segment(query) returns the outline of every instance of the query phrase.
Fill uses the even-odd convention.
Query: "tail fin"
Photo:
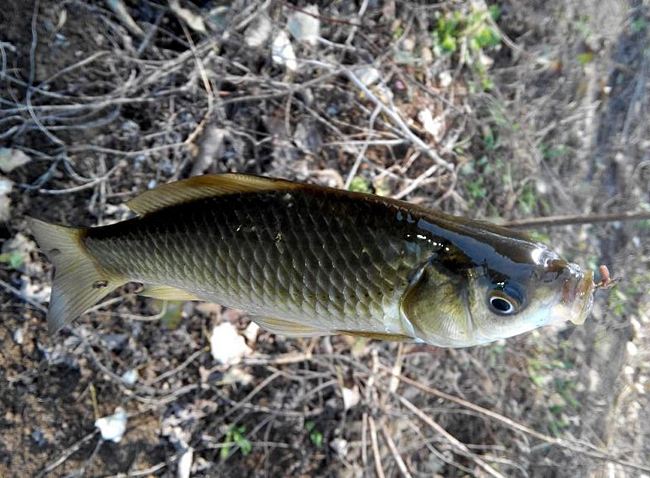
[[[102,270],[86,249],[81,239],[82,229],[50,224],[43,221],[27,217],[28,225],[42,250],[54,265],[55,269],[51,296],[47,319],[49,333],[53,334],[87,310],[116,288],[125,283],[127,279],[109,274]]]

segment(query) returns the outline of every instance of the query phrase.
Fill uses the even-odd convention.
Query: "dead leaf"
[[[309,5],[303,8],[303,11],[297,11],[289,16],[287,23],[287,27],[292,36],[298,41],[307,43],[314,46],[318,41],[319,36],[320,20],[316,17],[318,14],[318,5]]]
[[[361,398],[358,386],[354,385],[352,388],[342,387],[342,396],[345,410],[349,410],[355,406],[359,403]]]
[[[417,117],[420,122],[427,133],[431,135],[436,142],[440,141],[444,135],[445,131],[445,122],[442,116],[433,117],[431,112],[427,107],[418,113]]]
[[[8,173],[19,167],[24,165],[31,161],[31,158],[26,154],[20,150],[12,148],[0,148],[0,170],[4,173]]]
[[[281,30],[273,40],[272,49],[272,59],[274,63],[285,66],[289,71],[296,71],[298,67],[295,53],[286,31]]]
[[[178,0],[169,0],[170,9],[192,29],[200,33],[206,33],[206,29],[204,21],[202,17],[196,14],[190,10],[181,6]]]
[[[267,40],[270,37],[272,29],[272,25],[270,20],[266,14],[260,14],[246,29],[244,33],[245,41],[246,45],[251,48],[257,48],[262,46]]]
[[[10,216],[10,206],[11,202],[9,196],[8,196],[11,191],[13,187],[13,182],[6,178],[0,176],[0,221],[5,221],[9,220]]]
[[[210,338],[210,343],[211,353],[214,359],[222,364],[229,365],[239,362],[244,355],[249,355],[252,351],[246,344],[243,336],[239,334],[237,329],[230,322],[225,322],[213,328]]]

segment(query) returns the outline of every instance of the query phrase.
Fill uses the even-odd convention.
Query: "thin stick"
[[[432,164],[426,171],[416,178],[406,187],[391,197],[397,199],[402,199],[416,189],[427,179],[439,169],[439,164]]]
[[[120,0],[106,0],[107,5],[114,13],[120,21],[126,28],[129,32],[136,36],[140,38],[144,36],[144,32],[134,20],[128,12],[124,3]]]
[[[346,180],[344,185],[344,189],[349,189],[352,181],[356,175],[359,168],[364,158],[369,145],[369,142],[372,136],[374,136],[374,124],[378,115],[381,111],[380,107],[376,107],[370,117],[369,122],[369,129],[367,139],[358,153],[355,162],[353,166],[349,172]]]
[[[594,458],[609,461],[614,463],[641,471],[650,472],[650,466],[641,465],[631,462],[619,459],[607,453],[601,451],[596,447],[588,443],[574,442],[570,442],[566,440],[552,437],[538,432],[531,428],[521,424],[496,412],[487,409],[468,401],[425,385],[402,375],[394,375],[391,369],[383,364],[379,366],[388,373],[397,377],[400,381],[413,386],[428,394],[432,395],[457,404],[464,408],[468,409],[495,420],[513,429],[531,436],[547,443],[558,446]]]
[[[39,472],[36,476],[40,478],[46,475],[66,461],[68,457],[69,457],[77,451],[89,441],[96,436],[99,430],[95,428],[95,430],[82,438],[64,451],[60,457],[53,462],[48,465]]]
[[[201,348],[188,357],[182,364],[173,369],[163,373],[154,378],[153,380],[146,382],[146,386],[151,386],[162,381],[171,376],[172,376],[181,371],[188,366],[198,357],[205,352],[206,352],[206,348]]]
[[[597,214],[593,215],[564,215],[508,221],[500,224],[504,226],[514,228],[534,228],[548,226],[561,226],[579,224],[586,224],[610,222],[623,221],[637,221],[650,219],[650,211],[640,211],[642,212]]]
[[[362,418],[362,442],[361,451],[363,468],[365,469],[368,467],[367,446],[368,424],[368,413],[363,411]]]
[[[21,299],[33,306],[38,310],[44,313],[47,313],[47,308],[33,299],[30,298],[25,295],[19,290],[2,280],[0,280],[0,287],[4,288]]]
[[[310,12],[298,7],[291,4],[285,0],[282,1],[283,5],[288,8],[299,12],[325,22],[330,23],[348,25],[359,28],[364,26],[360,23],[350,22],[350,21],[338,18],[324,16]]]
[[[406,465],[398,451],[396,446],[386,428],[387,427],[381,427],[381,431],[384,438],[395,460],[397,465],[400,472],[404,478],[413,478],[409,471]]]
[[[375,422],[372,416],[368,417],[369,422],[370,434],[375,466],[376,471],[379,478],[385,478],[378,445],[377,432]]]
[[[506,478],[502,474],[497,471],[475,454],[470,451],[465,444],[461,442],[452,435],[408,400],[398,395],[395,395],[401,403],[410,410],[435,431],[443,437],[455,448],[459,450],[462,454],[470,457],[476,464],[493,477],[498,478]]]
[[[399,379],[395,376],[400,374],[402,369],[403,359],[404,342],[399,342],[396,355],[395,361],[392,370],[392,375],[389,384],[389,390],[391,393],[395,393],[399,385]]]
[[[408,139],[428,156],[437,164],[449,171],[453,171],[455,166],[443,159],[436,153],[421,139],[411,131],[404,121],[394,109],[387,106],[378,98],[370,90],[351,70],[344,69],[343,72],[361,91],[395,123]],[[330,65],[323,64],[325,67]]]
[[[64,146],[64,142],[50,132],[40,121],[32,107],[31,98],[33,91],[32,87],[35,79],[36,62],[35,58],[38,41],[37,26],[37,21],[40,1],[36,0],[34,6],[31,24],[32,41],[31,43],[29,61],[30,61],[29,80],[29,85],[25,97],[26,106],[31,117],[34,122],[43,133],[54,143],[60,146]]]

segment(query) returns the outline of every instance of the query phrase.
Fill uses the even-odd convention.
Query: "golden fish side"
[[[54,263],[56,271],[48,320],[50,330],[57,330],[127,280],[145,283],[144,294],[157,297],[207,300],[249,311],[261,325],[275,332],[293,336],[321,335],[342,332],[397,339],[408,338],[442,346],[468,346],[508,337],[560,319],[582,320],[589,311],[594,282],[575,265],[566,263],[546,247],[508,229],[423,209],[409,204],[375,196],[246,175],[226,174],[193,178],[165,185],[140,196],[128,204],[140,216],[114,225],[87,229],[75,229],[29,220],[38,242]]]

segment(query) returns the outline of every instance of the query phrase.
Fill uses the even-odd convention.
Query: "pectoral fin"
[[[266,317],[261,317],[257,316],[252,319],[262,327],[275,334],[291,337],[309,337],[331,335],[334,333],[329,331],[315,328],[310,326],[297,323],[289,320]]]
[[[149,285],[145,285],[144,289],[138,294],[142,296],[156,299],[172,301],[199,301],[204,300],[187,291],[169,286],[153,284]]]

